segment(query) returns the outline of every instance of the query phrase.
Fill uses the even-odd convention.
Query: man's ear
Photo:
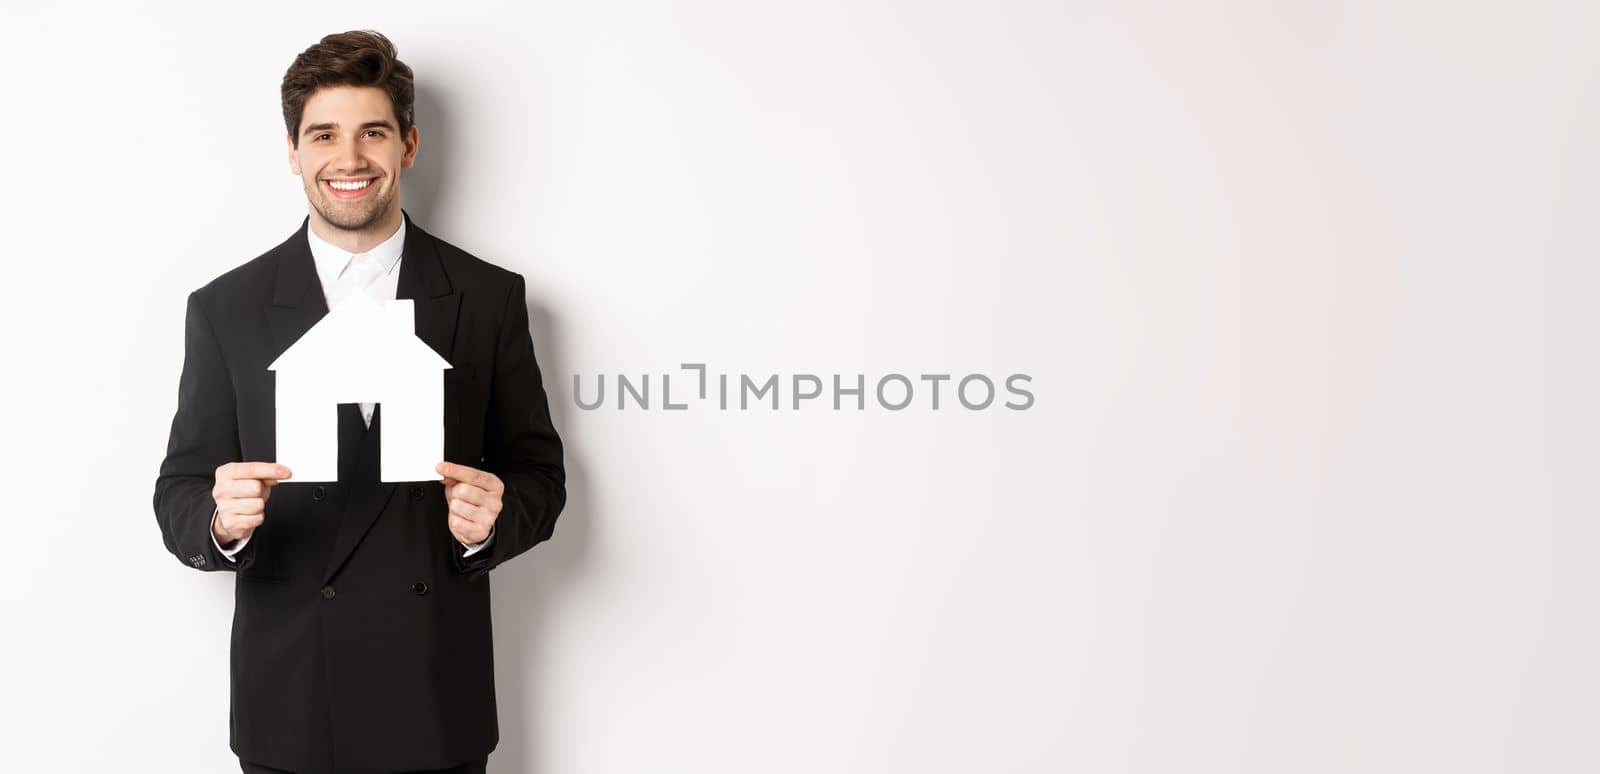
[[[404,139],[405,149],[402,159],[402,169],[410,169],[414,164],[420,140],[420,135],[417,127],[414,123]]]
[[[288,159],[291,172],[296,176],[300,176],[301,172],[300,166],[298,160],[297,150],[294,144],[293,138],[286,133],[286,141],[288,153]]]

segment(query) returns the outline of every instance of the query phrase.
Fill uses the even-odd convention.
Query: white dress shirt
[[[397,295],[399,271],[406,226],[402,217],[400,225],[393,235],[366,253],[353,254],[321,239],[311,227],[307,227],[308,240],[319,281],[326,297],[334,290],[341,276],[357,264],[358,259],[377,261],[378,276],[362,291],[381,302],[395,299]],[[235,555],[246,546],[250,536],[238,540],[233,548],[225,549],[217,544],[218,549],[229,561],[235,561]],[[466,550],[464,556],[470,556],[488,545],[495,533],[491,527],[491,534],[484,540],[475,544],[462,544]],[[375,403],[360,403],[360,408],[364,423],[370,428]],[[336,300],[329,298],[330,305]]]

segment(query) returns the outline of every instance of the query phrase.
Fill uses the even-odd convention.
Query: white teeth
[[[332,181],[328,181],[329,185],[336,190],[347,191],[351,191],[363,189],[370,184],[371,179],[354,182]]]

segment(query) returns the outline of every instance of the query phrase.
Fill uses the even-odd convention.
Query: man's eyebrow
[[[301,136],[323,131],[336,130],[340,126],[335,122],[324,122],[307,126]],[[397,131],[393,123],[385,119],[368,121],[361,124],[358,129],[363,130],[371,128],[382,128]]]

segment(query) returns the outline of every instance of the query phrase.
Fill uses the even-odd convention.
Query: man
[[[230,667],[230,744],[245,772],[482,772],[499,738],[494,693],[489,570],[550,537],[565,500],[562,443],[553,427],[529,331],[522,276],[488,264],[421,230],[401,208],[402,170],[412,168],[420,139],[413,121],[413,79],[388,40],[375,32],[351,32],[325,37],[296,58],[281,84],[290,169],[303,180],[309,216],[285,242],[193,292],[188,298],[184,362],[168,449],[155,486],[154,507],[166,547],[195,570],[236,572]],[[378,481],[382,405],[338,405],[338,482],[294,484],[293,471],[275,462],[274,378],[266,367],[335,305],[360,292],[381,300],[413,299],[416,335],[452,364],[444,373],[445,443],[436,481],[394,484]],[[180,677],[185,687],[216,681],[213,674]]]

